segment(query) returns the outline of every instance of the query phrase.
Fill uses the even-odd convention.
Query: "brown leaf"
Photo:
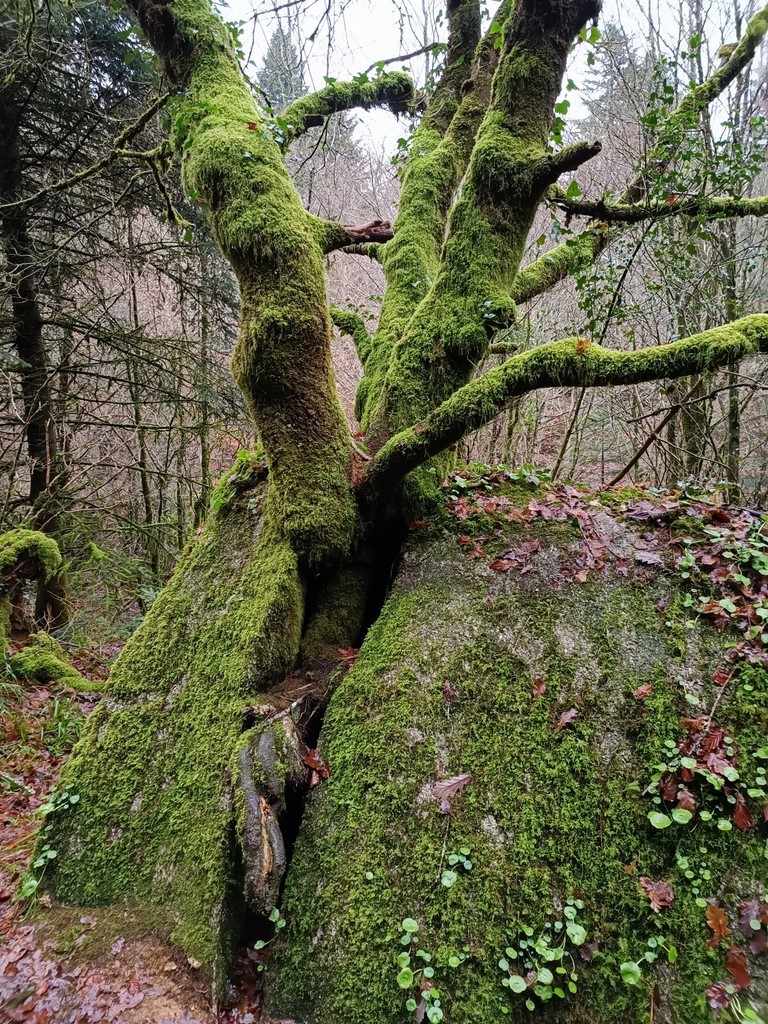
[[[719,667],[714,673],[712,678],[716,685],[723,687],[729,682],[732,673],[727,669],[723,667]]]
[[[560,714],[556,727],[558,731],[563,729],[566,726],[572,723],[578,715],[578,711],[576,708],[572,708]]]
[[[654,565],[659,565],[664,563],[660,555],[653,551],[641,550],[635,550],[635,560],[641,564]]]
[[[690,811],[691,813],[695,813],[697,805],[694,795],[687,787],[683,786],[677,791],[677,804],[678,808]]]
[[[722,940],[731,934],[726,913],[721,907],[714,903],[708,903],[706,910],[706,914],[707,922],[713,933],[712,937],[707,940],[707,946],[711,948],[717,948]]]
[[[330,771],[328,765],[321,757],[316,749],[308,748],[302,756],[302,762],[316,772],[320,778],[325,779],[330,778]]]
[[[448,779],[439,781],[433,784],[432,789],[432,794],[434,798],[441,800],[447,799],[458,794],[468,785],[471,780],[471,774],[461,774]]]
[[[347,667],[351,667],[355,662],[359,653],[359,648],[349,648],[343,647],[337,649],[340,659]]]
[[[575,352],[580,355],[585,353],[591,345],[592,343],[591,339],[586,337],[578,337],[576,345]]]
[[[448,681],[445,681],[442,686],[442,691],[443,699],[448,703],[453,703],[459,698],[459,694],[455,687]]]
[[[733,821],[737,828],[743,831],[752,827],[755,823],[755,819],[746,804],[741,792],[737,792],[736,799],[736,804],[734,812]]]
[[[535,678],[533,684],[532,696],[535,698],[541,697],[545,693],[547,689],[546,683],[540,678]]]
[[[658,881],[654,881],[647,877],[642,876],[638,878],[638,883],[649,899],[651,907],[654,912],[658,912],[665,907],[671,905],[675,898],[675,893],[670,883],[663,879]]]
[[[750,983],[750,975],[744,951],[740,947],[732,946],[728,951],[726,956],[725,965],[726,969],[731,976],[736,987],[740,990],[747,988]]]
[[[505,572],[516,567],[518,564],[516,560],[510,560],[503,558],[499,558],[491,562],[489,567],[494,570],[497,571]]]
[[[640,701],[644,701],[653,693],[653,685],[648,683],[638,686],[634,692],[635,698]]]
[[[727,991],[728,983],[724,981],[720,981],[712,984],[707,988],[705,994],[710,1008],[715,1009],[724,1009],[728,1007],[730,1002],[730,998]]]

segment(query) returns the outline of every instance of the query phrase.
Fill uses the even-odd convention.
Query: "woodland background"
[[[52,1],[41,8],[9,3],[0,15],[0,80],[22,114],[12,126],[6,105],[4,135],[17,139],[17,161],[5,143],[0,189],[0,529],[33,524],[56,536],[66,557],[74,618],[69,635],[106,641],[131,632],[151,602],[192,532],[201,524],[215,480],[254,438],[227,364],[236,333],[237,286],[208,236],[199,210],[183,194],[165,149],[167,115],[153,55],[139,43],[135,29],[109,3]],[[768,502],[766,365],[757,359],[693,379],[587,392],[559,389],[528,395],[463,445],[466,460],[523,465],[597,487],[618,479],[663,488],[710,489],[738,503],[763,508]],[[680,217],[628,223],[592,267],[527,305],[519,324],[497,340],[489,361],[565,335],[586,335],[620,350],[662,344],[766,307],[766,225],[762,219],[720,220]],[[606,10],[599,29],[588,29],[557,111],[561,140],[601,139],[603,152],[578,175],[585,198],[598,199],[642,169],[658,123],[693,82],[701,82],[721,63],[752,10],[740,3],[687,0],[679,11]],[[650,199],[673,205],[691,194],[749,196],[766,194],[766,64],[760,55],[684,142],[668,172],[655,175]],[[301,139],[288,158],[309,211],[352,224],[394,219],[401,166],[414,125],[401,118],[394,155],[358,130],[356,116],[342,113]],[[288,3],[233,23],[249,73],[277,114],[306,90],[308,50],[320,11],[313,3]],[[427,47],[410,64],[428,93],[442,58],[440,11],[426,3],[373,9],[370,17],[398,21],[404,54]],[[329,256],[330,301],[375,323],[384,281],[376,260],[344,253]],[[19,310],[11,301],[11,281],[23,273],[40,316],[41,347],[31,354],[17,344]],[[529,243],[529,256],[541,255],[584,224],[552,204],[543,207]],[[351,340],[338,337],[333,351],[344,410],[354,425],[353,396],[361,371]],[[322,11],[329,49],[343,24],[344,4]]]

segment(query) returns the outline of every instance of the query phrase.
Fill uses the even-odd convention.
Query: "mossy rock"
[[[607,511],[591,512],[622,568],[594,569],[585,584],[573,581],[572,564],[580,548],[568,524],[547,523],[535,528],[506,527],[509,545],[537,537],[541,544],[532,572],[497,572],[440,525],[412,536],[389,600],[362,647],[356,664],[332,698],[321,736],[321,751],[330,766],[331,777],[311,793],[281,906],[288,925],[274,945],[268,972],[268,1012],[303,1024],[401,1024],[414,1018],[405,1001],[419,992],[398,984],[401,924],[408,917],[418,923],[419,947],[430,955],[445,1021],[466,1024],[508,1020],[604,1024],[645,1022],[654,991],[656,1024],[705,1024],[713,1019],[704,994],[709,984],[724,978],[724,947],[711,949],[705,913],[677,858],[711,872],[698,897],[716,899],[732,914],[741,900],[764,896],[768,870],[764,839],[756,830],[720,832],[712,820],[654,830],[647,815],[655,806],[643,791],[668,742],[681,739],[681,718],[690,714],[679,679],[694,681],[705,707],[711,708],[718,690],[710,681],[729,640],[701,621],[695,630],[670,628],[676,602],[659,611],[681,580],[632,560],[637,535]],[[568,946],[567,969],[578,975],[575,991],[545,1003],[530,991],[518,996],[502,985],[505,949],[520,950],[521,924],[540,933],[562,916],[568,898],[582,902],[577,921],[586,929],[586,943]],[[717,720],[734,738],[744,765],[764,740],[768,674],[751,668],[751,691],[733,683],[718,703]],[[641,984],[626,985],[619,965],[641,960],[662,937],[676,946],[676,962],[643,963]],[[639,877],[669,881],[675,893],[671,905],[655,913],[638,882]],[[472,780],[442,810],[432,785],[466,773]],[[742,1001],[765,1011],[768,993],[758,964]],[[456,864],[454,885],[441,884],[441,872],[462,848],[471,850],[469,871]]]

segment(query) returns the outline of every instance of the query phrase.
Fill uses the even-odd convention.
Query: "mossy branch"
[[[575,170],[600,153],[603,145],[598,141],[590,142],[582,141],[566,147],[553,154],[546,156],[541,162],[539,173],[542,181],[549,183],[554,183],[564,173]]]
[[[507,360],[504,364],[461,388],[420,423],[394,436],[382,447],[371,464],[363,486],[368,496],[378,495],[404,478],[408,473],[493,419],[516,397],[542,388],[615,386],[685,376],[720,367],[733,360],[760,353],[768,353],[768,314],[754,314],[734,322],[670,344],[629,352],[618,352],[581,338],[572,338],[545,344]]]
[[[331,320],[341,333],[352,338],[360,361],[364,366],[370,354],[371,348],[371,338],[361,317],[357,314],[348,310],[343,310],[337,307],[331,307]]]
[[[290,105],[281,116],[285,123],[283,145],[287,146],[309,129],[321,125],[325,119],[333,114],[357,108],[368,109],[375,107],[387,107],[396,115],[406,113],[414,102],[415,96],[412,78],[403,72],[386,72],[369,81],[363,74],[358,81],[330,84],[323,89],[300,98]]]
[[[348,251],[349,247],[373,243],[379,245],[391,239],[394,233],[390,221],[376,220],[366,225],[355,226],[345,225],[340,222],[328,221],[318,218],[311,217],[310,219],[315,229],[321,249],[325,254],[342,249]]]
[[[648,220],[658,220],[676,216],[695,216],[716,219],[738,218],[752,216],[760,217],[768,214],[768,196],[751,198],[715,197],[688,197],[671,194],[668,203],[641,204],[607,203],[602,200],[591,201],[571,200],[560,194],[550,194],[551,201],[560,208],[574,215],[588,217],[612,223],[636,223]]]
[[[667,119],[648,158],[649,162],[658,158],[662,169],[668,163],[670,156],[669,144],[681,126],[687,124],[715,100],[750,62],[768,29],[768,4],[751,18],[740,41],[726,62],[704,82],[690,90]],[[537,259],[519,272],[513,288],[513,299],[519,303],[524,303],[547,291],[582,267],[588,265],[608,244],[610,236],[603,221],[598,220],[582,231]],[[645,176],[639,173],[628,186],[619,200],[619,204],[636,204],[645,193]]]

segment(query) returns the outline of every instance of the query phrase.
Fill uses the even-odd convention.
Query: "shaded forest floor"
[[[83,1024],[102,1021],[117,1024],[215,1024],[216,1018],[210,1013],[206,983],[178,948],[137,931],[128,913],[121,910],[82,912],[53,908],[45,895],[31,908],[17,899],[41,819],[39,810],[57,780],[59,770],[80,733],[84,721],[99,699],[99,694],[83,694],[56,683],[44,685],[0,681],[0,979],[0,1022],[39,1024]],[[259,997],[247,951],[243,950],[231,990],[232,1005],[218,1016],[220,1024],[254,1024],[259,1018]],[[73,658],[77,669],[96,679],[99,666]]]

